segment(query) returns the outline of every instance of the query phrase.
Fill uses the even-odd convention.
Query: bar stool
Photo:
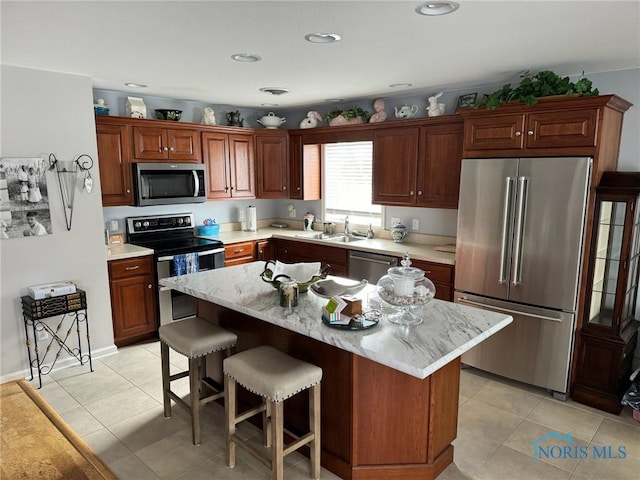
[[[194,445],[200,445],[200,407],[223,396],[224,392],[218,390],[206,375],[206,356],[211,353],[226,349],[229,356],[237,341],[237,335],[219,327],[204,319],[197,317],[187,319],[162,326],[158,329],[161,342],[161,354],[164,414],[165,418],[171,418],[171,400],[173,400],[190,414],[192,422],[192,440]],[[169,364],[169,347],[187,357],[189,365],[187,370],[171,375]],[[189,376],[190,391],[188,403],[171,390],[171,381]],[[203,384],[214,392],[204,397],[202,391]]]
[[[234,355],[224,359],[223,364],[228,463],[229,468],[235,466],[235,446],[237,445],[256,457],[271,469],[273,479],[283,480],[283,458],[307,443],[310,447],[311,477],[317,479],[320,475],[320,383],[322,376],[322,368],[294,358],[270,346],[260,346]],[[306,389],[310,389],[309,400],[309,433],[299,437],[287,431],[295,440],[284,446],[283,404],[286,399]],[[263,415],[264,446],[272,448],[270,456],[239,438],[235,433],[237,424],[259,413]],[[236,411],[236,382],[248,390],[262,397],[262,404],[238,415]]]

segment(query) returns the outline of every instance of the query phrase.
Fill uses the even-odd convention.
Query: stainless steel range
[[[153,249],[156,262],[156,270],[157,280],[185,273],[181,266],[187,261],[196,266],[191,269],[200,271],[224,267],[224,247],[221,241],[202,238],[197,237],[193,213],[176,214],[130,217],[126,218],[127,232],[127,242],[133,244]],[[160,325],[195,316],[196,312],[196,300],[192,297],[168,288],[159,286],[158,291],[158,308],[160,319]]]

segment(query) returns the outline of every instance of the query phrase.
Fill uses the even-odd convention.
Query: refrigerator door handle
[[[511,202],[513,178],[509,177],[505,177],[505,190],[503,204],[503,212],[502,225],[499,276],[498,283],[502,284],[508,281],[507,272],[507,246],[510,220],[509,215],[511,208]]]
[[[457,303],[462,303],[478,307],[485,309],[495,310],[506,313],[512,315],[522,315],[545,320],[556,322],[562,322],[562,318],[555,318],[547,316],[537,314],[533,314],[529,313],[519,310],[518,311],[506,308],[469,300],[466,297],[462,296],[457,299]]]
[[[512,285],[516,286],[520,284],[522,279],[522,272],[521,272],[523,248],[523,233],[525,221],[527,194],[528,178],[523,176],[518,177],[517,207],[516,218],[516,233],[514,241],[514,249],[512,271]]]

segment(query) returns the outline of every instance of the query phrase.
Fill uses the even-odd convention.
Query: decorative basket
[[[215,236],[219,235],[220,227],[219,223],[214,225],[197,226],[197,231],[199,236]]]
[[[283,274],[278,275],[274,278],[272,278],[275,263],[272,259],[266,263],[264,271],[260,275],[263,281],[272,285],[275,289],[279,288],[281,281],[287,280],[291,280],[290,276]],[[331,268],[331,266],[327,264],[322,267],[320,273],[305,282],[298,282],[298,287],[299,293],[307,293],[309,286],[318,281],[326,278]]]

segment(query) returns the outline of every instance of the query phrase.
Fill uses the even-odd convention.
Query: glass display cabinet
[[[585,308],[576,357],[577,365],[576,378],[571,393],[573,400],[616,414],[622,410],[620,399],[629,385],[633,356],[637,341],[640,322],[635,318],[640,267],[640,172],[605,172],[597,189],[589,266]]]

